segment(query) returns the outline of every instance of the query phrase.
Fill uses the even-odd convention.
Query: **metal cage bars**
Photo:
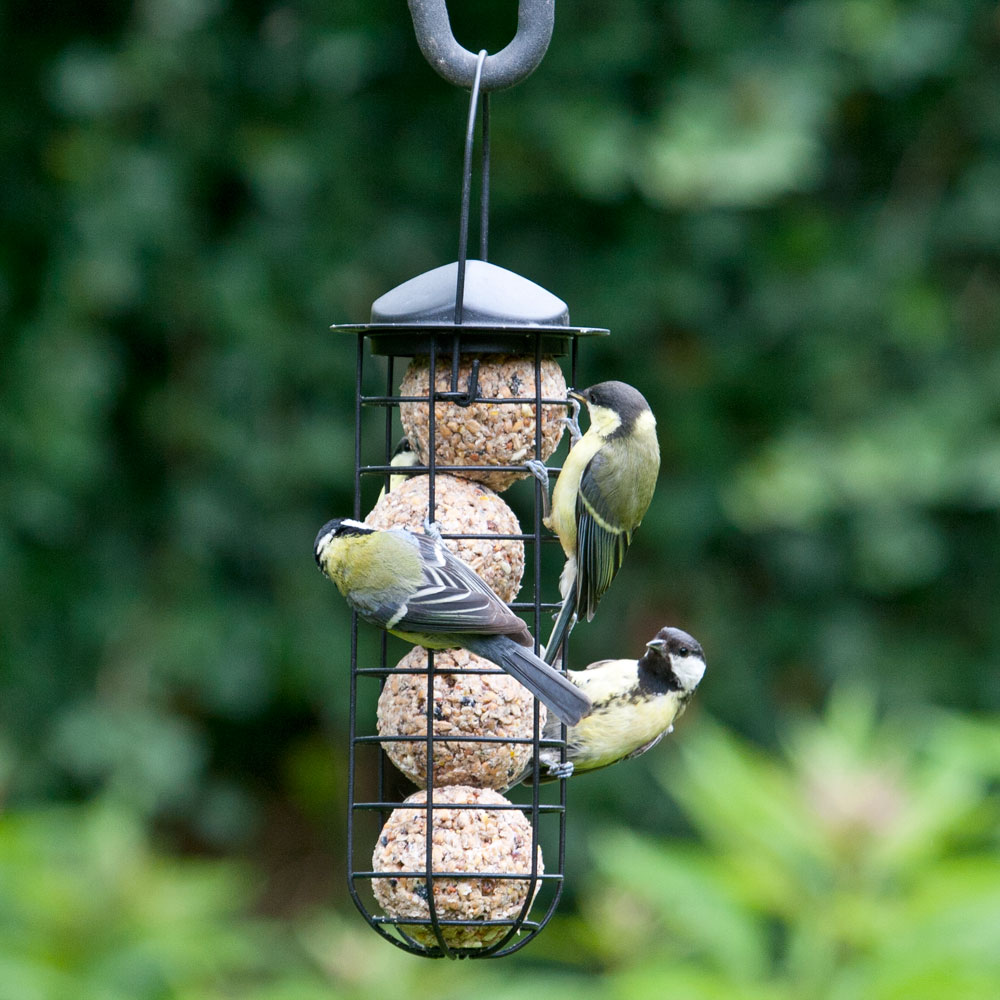
[[[434,736],[434,653],[428,650],[426,713],[426,736],[383,737],[358,730],[358,681],[375,678],[382,685],[395,668],[387,665],[388,637],[382,633],[379,667],[362,667],[358,661],[358,617],[352,614],[347,842],[349,891],[356,906],[376,932],[405,951],[428,957],[501,957],[525,946],[549,921],[561,896],[565,858],[566,814],[566,780],[559,781],[557,803],[541,802],[539,776],[539,751],[542,746],[565,746],[564,742],[542,740],[538,702],[534,702],[533,737],[475,736]],[[533,745],[530,803],[463,805],[461,809],[523,809],[532,827],[530,873],[462,872],[434,871],[432,864],[434,745],[438,742],[492,742]],[[472,466],[439,464],[436,459],[435,405],[452,395],[436,391],[438,351],[432,346],[427,396],[405,396],[395,393],[395,355],[387,357],[385,394],[364,394],[365,333],[357,335],[355,414],[355,470],[354,517],[362,518],[362,480],[369,476],[384,476],[387,488],[393,439],[393,411],[403,402],[427,402],[429,425],[428,464],[407,471],[428,476],[429,517],[433,520],[435,476],[477,470],[525,470],[523,465]],[[356,865],[357,852],[373,845],[358,845],[356,825],[360,813],[377,813],[383,826],[392,810],[402,808],[422,809],[426,815],[423,871],[379,871]],[[445,919],[437,914],[434,901],[434,880],[445,878],[517,879],[528,883],[524,905],[515,917],[495,921]],[[407,805],[392,800],[387,791],[389,762],[380,744],[391,741],[427,741],[427,802]],[[532,600],[510,602],[515,611],[530,611],[534,622],[535,652],[539,653],[539,635],[545,613],[559,609],[560,603],[543,601],[541,545],[558,541],[542,531],[542,485],[535,480],[532,531],[507,534],[444,534],[444,538],[498,538],[532,543]],[[394,917],[373,913],[359,891],[359,884],[378,878],[424,878],[427,888],[428,918]],[[384,462],[364,465],[363,412],[368,406],[385,408],[384,434],[380,443]],[[535,336],[534,363],[535,395],[490,403],[532,403],[535,411],[535,456],[541,457],[542,406],[566,402],[541,396],[541,334]],[[497,941],[485,947],[455,947],[445,940],[444,929],[456,926],[493,926],[509,928]],[[558,819],[556,864],[543,873],[537,869],[542,820],[554,816]],[[359,799],[359,752],[373,748],[377,750],[376,797]],[[400,926],[429,926],[438,946],[425,947]],[[537,889],[547,885],[553,888],[542,916],[529,920]],[[577,339],[571,338],[571,383],[576,381]]]

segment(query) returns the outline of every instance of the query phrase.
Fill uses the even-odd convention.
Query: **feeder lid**
[[[521,353],[534,350],[536,344],[546,355],[565,355],[574,337],[609,334],[607,329],[570,327],[568,307],[561,299],[524,277],[486,261],[469,259],[466,264],[461,322],[456,323],[458,265],[456,261],[414,277],[381,296],[373,304],[369,324],[335,324],[334,330],[368,336],[373,354],[412,356],[429,354],[432,344],[439,350],[451,350],[456,342],[461,353]]]
[[[525,277],[486,261],[468,259],[466,266],[461,324],[569,326],[568,306],[555,295]],[[371,319],[372,324],[453,324],[455,320],[458,264],[453,262],[412,278],[381,296],[372,306]]]

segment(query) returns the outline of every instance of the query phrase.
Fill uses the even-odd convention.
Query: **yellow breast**
[[[591,671],[570,672],[572,680],[590,696],[595,706],[591,714],[567,733],[568,742],[574,749],[572,755],[578,770],[592,769],[619,760],[655,739],[674,722],[684,705],[677,691],[654,695],[641,695],[637,688],[636,661],[632,660],[607,661]]]
[[[576,546],[576,500],[581,479],[587,466],[604,442],[593,425],[570,451],[553,489],[551,500],[551,512],[544,524],[558,535],[566,556],[572,555]]]

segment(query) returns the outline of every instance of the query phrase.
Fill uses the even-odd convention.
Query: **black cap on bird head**
[[[621,381],[611,380],[594,385],[582,390],[570,390],[568,395],[590,405],[610,409],[619,416],[623,427],[631,426],[641,413],[650,409],[649,405],[645,398],[637,389]]]
[[[651,651],[655,650],[657,654],[666,657],[677,655],[683,658],[694,655],[704,658],[704,654],[699,642],[689,634],[680,629],[672,627],[663,627],[654,639],[647,643],[647,648]]]
[[[374,529],[356,520],[345,518],[336,518],[327,522],[318,532],[314,544],[314,556],[319,566],[321,562],[321,551],[326,540],[331,538],[352,535],[362,535],[374,533]]]

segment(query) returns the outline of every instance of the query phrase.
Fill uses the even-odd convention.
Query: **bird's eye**
[[[679,648],[678,652],[680,656],[685,658],[689,656],[690,652],[689,647],[683,646]]]

